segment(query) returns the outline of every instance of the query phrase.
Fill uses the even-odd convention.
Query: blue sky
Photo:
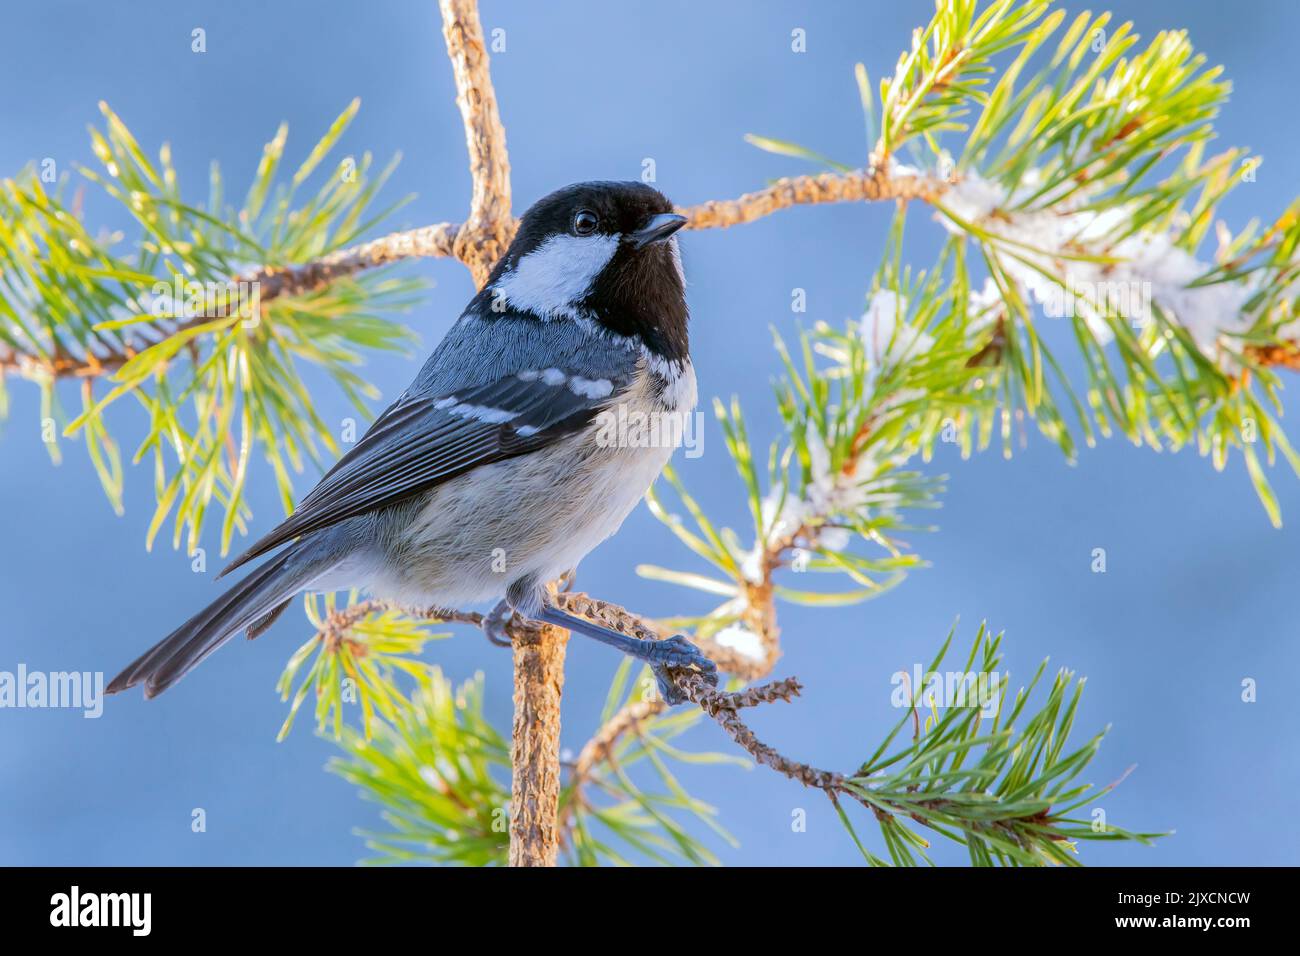
[[[1089,677],[1078,732],[1113,726],[1088,779],[1105,785],[1134,763],[1138,769],[1103,804],[1112,823],[1178,832],[1155,847],[1085,846],[1085,860],[1111,864],[1300,863],[1294,803],[1300,766],[1287,692],[1300,670],[1293,597],[1300,483],[1279,468],[1273,473],[1287,527],[1272,530],[1237,463],[1220,475],[1194,453],[1157,454],[1110,440],[1070,465],[1036,436],[1010,462],[991,452],[964,462],[942,445],[930,470],[950,477],[936,532],[913,540],[930,565],[878,600],[839,610],[783,609],[785,652],[775,676],[799,675],[807,690],[796,703],[755,713],[754,728],[779,749],[825,767],[856,767],[897,717],[889,702],[890,673],[930,658],[956,617],[964,641],[982,619],[1002,631],[1013,681],[1026,679],[1044,655]],[[225,3],[25,4],[9,8],[0,42],[0,171],[53,156],[61,169],[92,161],[85,129],[106,99],[149,149],[169,140],[188,195],[204,196],[208,160],[218,158],[232,183],[245,182],[279,121],[290,122],[290,158],[298,158],[354,95],[364,104],[343,146],[404,157],[388,195],[419,194],[391,226],[460,218],[470,186],[450,70],[432,4],[394,1],[355,5]],[[799,142],[846,162],[862,163],[866,147],[852,67],[861,60],[879,77],[930,11],[929,3],[485,3],[484,27],[505,29],[508,48],[492,62],[511,154],[516,210],[561,184],[592,178],[635,178],[651,156],[661,188],[681,204],[735,195],[805,166],[745,145],[746,131]],[[101,720],[55,709],[0,712],[0,864],[348,864],[365,854],[352,829],[377,825],[377,809],[321,767],[335,749],[301,725],[285,744],[273,741],[284,712],[273,688],[283,663],[309,631],[297,609],[257,643],[233,642],[162,699],[110,698]],[[9,419],[0,426],[0,669],[115,671],[217,593],[180,552],[142,547],[153,502],[150,473],[128,472],[125,516],[114,516],[79,445],[67,443],[62,467],[51,466],[41,441],[35,388],[13,381]],[[686,235],[683,244],[693,316],[693,349],[703,395],[741,396],[754,433],[767,440],[779,427],[768,384],[777,369],[768,326],[791,332],[790,289],[808,289],[808,321],[858,316],[886,232],[888,208],[839,206],[796,209],[740,229]],[[1109,6],[1144,34],[1184,26],[1213,63],[1224,63],[1235,90],[1218,126],[1221,145],[1248,145],[1266,159],[1256,181],[1239,187],[1222,211],[1234,226],[1279,213],[1300,181],[1290,66],[1300,7],[1280,1],[1233,5],[1116,1]],[[761,768],[683,767],[682,779],[697,796],[717,806],[741,847],[712,844],[725,863],[854,863],[859,857],[823,798]],[[637,562],[692,567],[689,557],[643,507],[580,571],[582,588],[655,616],[702,607],[698,596],[636,577]],[[567,667],[563,744],[576,750],[594,727],[616,659],[607,649],[575,638]],[[463,631],[428,651],[455,678],[485,672],[489,713],[509,727],[509,656]],[[431,260],[408,268],[435,285],[408,320],[427,348],[444,333],[473,291],[463,266]],[[678,462],[683,478],[717,519],[742,527],[746,517],[716,427],[710,422],[703,458]],[[405,387],[421,357],[375,359],[365,371],[390,400]],[[278,516],[269,474],[259,467],[249,490],[260,533]],[[138,442],[144,422],[124,408],[112,419],[125,446]],[[730,746],[707,722],[686,739],[697,750]],[[322,387],[315,398],[325,419],[347,415],[340,397]],[[939,228],[920,217],[916,262],[924,264]],[[89,219],[125,228],[113,208],[91,201]],[[808,53],[790,54],[792,28],[807,30]],[[1093,548],[1107,549],[1107,574],[1090,573]],[[190,52],[192,28],[207,30],[207,53]],[[1258,702],[1241,703],[1242,679],[1258,681]],[[194,807],[206,810],[207,832],[190,832]],[[807,832],[792,832],[791,812],[808,810]]]

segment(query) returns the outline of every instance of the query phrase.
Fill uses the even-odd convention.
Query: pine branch
[[[390,721],[379,722],[370,735],[346,725],[337,739],[346,757],[331,759],[329,769],[377,801],[384,809],[383,817],[390,831],[365,833],[367,847],[376,854],[367,863],[432,863],[474,866],[505,865],[510,789],[497,778],[510,770],[510,747],[483,714],[483,683],[481,675],[455,688],[436,667],[420,675],[409,699]]]
[[[362,271],[377,268],[413,257],[454,257],[456,239],[462,227],[448,223],[439,223],[417,229],[398,232],[351,247],[301,265],[266,268],[232,280],[256,285],[260,291],[260,301],[264,304],[278,297],[294,297],[326,288],[333,283]]]
[[[846,202],[903,201],[915,199],[930,201],[943,194],[948,185],[940,177],[901,171],[886,163],[864,169],[846,172],[781,178],[766,188],[747,193],[730,200],[714,200],[687,207],[679,207],[677,211],[688,217],[687,229],[725,228],[748,223],[794,206]]]
[[[510,166],[506,149],[505,134],[499,115],[477,8],[477,0],[440,0],[444,36],[456,83],[458,105],[464,124],[472,186],[469,215],[463,227],[457,230],[453,248],[456,256],[470,268],[478,288],[483,286],[492,267],[506,251],[516,226],[511,214]]]
[[[556,866],[560,837],[558,818],[561,783],[560,752],[560,705],[564,679],[563,669],[568,631],[546,626],[535,629],[525,629],[513,635],[514,681],[514,709],[511,756],[512,776],[509,862],[511,866],[548,867]]]
[[[229,282],[258,286],[263,305],[281,297],[293,297],[319,290],[360,272],[415,258],[457,258],[469,267],[481,285],[495,260],[490,251],[508,244],[518,223],[512,217],[485,219],[481,212],[479,220],[491,226],[476,225],[473,216],[461,225],[447,222],[392,233],[301,264],[266,268],[231,277]],[[793,206],[845,202],[927,199],[940,195],[947,186],[941,180],[907,174],[892,176],[868,169],[850,173],[780,178],[770,186],[733,199],[709,201],[677,209],[689,218],[687,229],[725,228],[754,221]],[[12,347],[0,346],[0,371],[9,370],[27,378],[98,377],[115,371],[135,353],[130,351],[102,356],[41,358]],[[180,325],[173,331],[181,333],[199,324],[197,319]],[[480,128],[476,122],[467,121],[467,131]],[[500,209],[496,201],[483,208]]]
[[[841,801],[868,809],[879,824],[895,863],[911,866],[930,844],[905,826],[911,822],[968,846],[975,862],[1073,863],[1073,839],[1131,839],[1146,843],[1158,835],[1135,833],[1070,818],[1072,810],[1105,794],[1088,787],[1067,787],[1095,755],[1100,735],[1073,752],[1064,751],[1082,684],[1067,698],[1073,674],[1060,672],[1042,709],[1015,727],[1043,672],[1011,702],[1007,684],[996,686],[996,699],[944,704],[951,709],[942,719],[927,719],[924,734],[915,708],[928,704],[924,694],[914,694],[910,707],[873,755],[852,773],[824,770],[787,756],[761,741],[738,713],[742,710],[796,697],[802,688],[795,677],[727,692],[713,689],[695,671],[674,672],[676,685],[755,762],[827,795],[858,846],[862,848]],[[608,788],[602,768],[610,768],[627,784],[619,747],[630,737],[653,740],[649,723],[665,711],[657,698],[626,705],[605,722],[570,766],[569,782],[561,795],[557,739],[545,730],[558,720],[564,640],[542,641],[542,630],[515,620],[509,628],[528,679],[516,688],[510,859],[512,865],[553,865],[560,845],[585,841],[582,817],[598,812],[584,789],[593,786]],[[621,607],[580,594],[563,594],[557,602],[570,612],[639,637],[657,639],[659,632]],[[348,641],[336,632],[386,608],[364,601],[327,619],[316,639],[337,650]],[[981,674],[997,673],[999,640],[980,627],[966,667],[979,660]],[[355,762],[335,768],[359,780],[373,762],[355,737],[343,736]],[[443,778],[439,791],[457,806],[469,808],[474,800]],[[911,745],[891,755],[887,748],[908,721],[916,727]],[[475,614],[432,610],[439,618],[477,623]],[[996,704],[991,730],[984,730],[982,709]],[[928,669],[936,674],[951,641],[951,635]],[[392,851],[393,841],[374,835],[370,845]],[[862,847],[870,864],[884,862]],[[398,713],[396,727],[410,723]],[[406,827],[419,824],[418,811]],[[366,642],[382,637],[372,631]]]

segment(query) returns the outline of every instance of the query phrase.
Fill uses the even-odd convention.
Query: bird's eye
[[[593,211],[583,209],[576,213],[573,222],[573,230],[576,235],[581,236],[589,236],[595,232],[599,224],[599,218]]]

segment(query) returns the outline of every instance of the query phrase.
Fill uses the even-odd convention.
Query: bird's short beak
[[[635,249],[639,249],[651,243],[665,240],[685,225],[688,220],[685,216],[670,213],[656,215],[650,218],[643,228],[629,235]]]

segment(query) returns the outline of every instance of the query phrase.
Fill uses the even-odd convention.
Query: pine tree
[[[1017,424],[1031,422],[1067,456],[1113,433],[1150,448],[1195,447],[1221,469],[1236,449],[1272,522],[1281,521],[1264,469],[1279,453],[1299,472],[1300,461],[1280,428],[1280,369],[1300,369],[1300,204],[1234,234],[1214,217],[1220,200],[1260,162],[1239,149],[1210,154],[1212,122],[1229,86],[1178,31],[1145,41],[1104,14],[1069,16],[1046,0],[942,0],[882,81],[857,73],[871,153],[862,169],[835,162],[801,146],[755,135],[752,144],[826,169],[683,210],[691,229],[727,229],[804,203],[893,202],[894,222],[860,322],[776,332],[781,434],[751,438],[738,400],[713,400],[751,526],[737,531],[711,520],[671,468],[647,501],[685,548],[640,573],[718,598],[709,614],[652,621],[556,582],[556,598],[568,611],[642,637],[684,628],[730,677],[721,691],[682,671],[674,677],[692,705],[668,710],[649,676],[625,661],[609,690],[600,726],[573,760],[560,761],[559,722],[566,634],[556,629],[513,626],[515,719],[509,735],[483,717],[481,676],[458,685],[424,657],[425,644],[451,626],[477,626],[478,614],[461,609],[395,607],[356,594],[309,597],[305,608],[313,633],[288,662],[279,686],[288,705],[282,738],[310,698],[317,728],[339,742],[333,769],[384,806],[385,829],[367,837],[374,860],[491,864],[714,862],[713,851],[685,825],[694,816],[726,838],[714,812],[680,787],[675,762],[756,762],[826,795],[868,864],[918,864],[936,836],[963,844],[975,865],[1076,864],[1079,840],[1151,840],[1080,814],[1104,792],[1079,782],[1102,739],[1070,740],[1082,685],[1069,670],[1039,670],[1024,688],[992,687],[991,706],[938,706],[926,687],[907,686],[900,717],[857,767],[823,771],[773,750],[748,728],[743,711],[798,696],[797,679],[768,680],[780,652],[779,605],[834,606],[864,601],[899,583],[921,560],[899,537],[944,490],[922,467],[942,440],[971,455],[996,443],[1010,456]],[[243,493],[254,470],[270,468],[286,511],[293,509],[295,474],[340,452],[300,380],[301,368],[320,368],[365,416],[376,393],[356,368],[367,351],[409,348],[413,337],[395,316],[419,301],[421,284],[393,267],[414,257],[455,257],[482,283],[514,232],[508,158],[475,0],[439,0],[474,182],[466,219],[365,240],[401,203],[378,202],[391,168],[335,151],[359,105],[352,102],[293,172],[284,171],[285,127],[267,145],[253,182],[236,208],[215,165],[204,202],[183,198],[166,144],[151,157],[107,105],[90,141],[99,167],[79,170],[77,189],[98,189],[127,209],[139,228],[134,241],[95,232],[83,222],[76,193],[30,169],[0,187],[0,413],[7,378],[38,387],[43,419],[82,439],[111,504],[120,510],[125,467],[104,410],[127,397],[145,413],[131,462],[151,461],[157,501],[146,544],[170,526],[173,547],[195,548],[205,524],[219,514],[223,552],[254,518]],[[1002,637],[985,628],[944,638],[928,672],[951,660],[970,675],[998,672]],[[946,238],[936,261],[921,270],[903,261],[903,228],[917,208]],[[1038,330],[1043,317],[1070,323],[1087,375],[1072,383]],[[705,717],[722,729],[725,750],[686,754],[672,741]],[[790,570],[823,575],[824,589],[795,585]]]

